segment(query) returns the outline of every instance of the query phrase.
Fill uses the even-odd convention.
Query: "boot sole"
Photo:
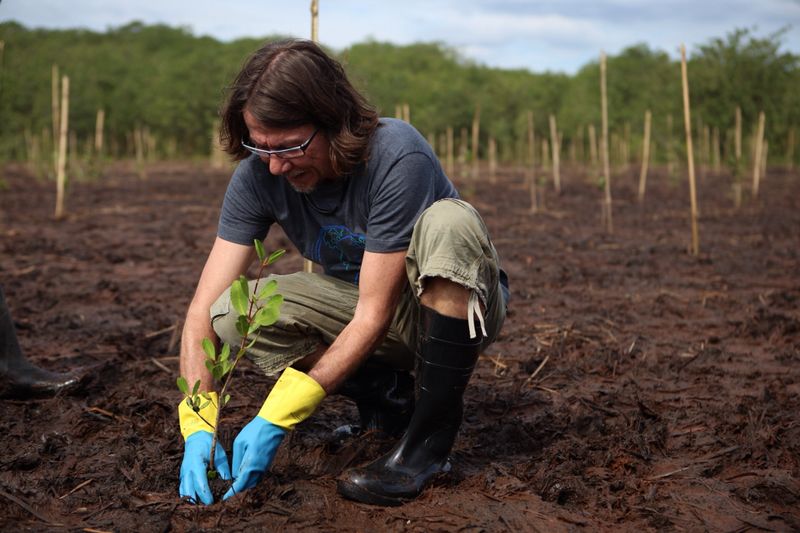
[[[411,499],[399,498],[394,498],[368,491],[358,484],[343,480],[337,481],[337,489],[339,493],[348,499],[372,505],[388,507],[388,506],[395,507],[407,503]]]

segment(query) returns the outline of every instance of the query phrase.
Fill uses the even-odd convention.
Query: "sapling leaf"
[[[183,376],[179,376],[177,379],[177,386],[179,389],[183,394],[188,396],[189,394],[188,382],[187,381]]]
[[[276,304],[269,303],[258,310],[253,318],[253,323],[250,330],[274,324],[277,320],[279,316],[279,304],[275,305]]]
[[[248,316],[240,315],[236,322],[236,329],[240,336],[246,337],[248,334],[249,323],[247,317]]]
[[[207,470],[207,478],[210,480],[216,479],[216,478],[218,474],[215,470]]]
[[[205,365],[209,372],[212,372],[215,365],[215,364],[212,360],[208,359],[205,360]]]
[[[225,394],[223,398],[222,405],[227,405],[231,398],[231,395],[229,394]]]
[[[259,239],[255,239],[254,242],[255,248],[259,261],[263,263],[264,259],[265,259],[266,253],[263,244]]]
[[[232,283],[230,292],[231,302],[239,315],[247,315],[249,303],[249,290],[247,281],[244,276],[241,276]]]
[[[272,294],[276,290],[277,286],[277,280],[270,280],[265,284],[259,292],[257,299],[262,300]]]
[[[226,343],[224,343],[219,358],[220,361],[226,361],[229,359],[230,353],[230,345]]]
[[[202,347],[207,356],[212,360],[216,360],[216,349],[213,342],[208,338],[204,338],[202,341]]]
[[[267,261],[267,265],[270,265],[276,261],[283,255],[286,253],[286,249],[280,249],[271,253]]]
[[[258,338],[256,335],[245,347],[244,349],[245,351],[250,349],[254,345]]]
[[[222,376],[222,367],[218,365],[215,365],[211,370],[212,375],[215,380],[219,380]]]
[[[200,383],[201,383],[200,380],[197,380],[194,385],[192,391],[192,396],[196,396],[199,389]]]
[[[205,407],[209,405],[210,401],[206,401],[206,402],[199,406],[199,410],[201,410],[205,408]]]

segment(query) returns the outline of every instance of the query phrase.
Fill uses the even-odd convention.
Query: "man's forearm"
[[[209,338],[216,343],[217,337],[212,327],[207,313],[197,312],[190,308],[186,318],[181,341],[180,366],[180,375],[186,378],[191,388],[197,380],[201,380],[200,391],[214,391],[214,381],[212,376],[205,365],[205,354],[202,349],[202,339]]]
[[[390,323],[389,321],[360,320],[354,319],[345,328],[308,373],[329,394],[335,391],[346,379],[382,342],[388,330]]]

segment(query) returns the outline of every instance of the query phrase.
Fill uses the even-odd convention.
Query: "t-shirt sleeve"
[[[274,221],[264,201],[265,193],[257,188],[257,178],[247,161],[243,161],[237,168],[232,177],[225,194],[219,221],[217,235],[224,240],[243,245],[251,245],[255,239],[264,240],[271,225]]]
[[[412,152],[397,160],[381,179],[376,182],[373,190],[370,194],[371,204],[367,227],[366,244],[366,252],[390,252],[403,250],[408,248],[414,224],[423,211],[435,201],[435,188],[438,166],[429,156],[421,152]]]

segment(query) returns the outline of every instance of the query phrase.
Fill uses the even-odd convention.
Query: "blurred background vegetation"
[[[270,37],[222,42],[209,37],[194,36],[188,29],[133,23],[101,33],[84,30],[30,30],[14,22],[0,23],[0,38],[5,44],[0,75],[0,160],[30,160],[33,142],[43,154],[52,153],[51,67],[57,63],[60,74],[70,76],[69,126],[72,133],[71,153],[79,155],[91,152],[98,108],[105,111],[105,153],[111,157],[131,157],[134,152],[133,132],[144,127],[153,141],[153,158],[186,159],[207,156],[226,87],[249,54]],[[458,145],[462,128],[469,131],[476,108],[480,106],[482,151],[490,135],[496,140],[500,161],[520,161],[524,150],[528,111],[532,111],[538,138],[549,138],[548,114],[555,114],[563,138],[562,147],[579,143],[586,158],[589,124],[600,130],[599,62],[589,62],[574,75],[496,69],[473,63],[438,42],[399,46],[371,40],[334,53],[343,61],[355,83],[364,90],[383,115],[394,116],[398,105],[409,104],[411,122],[425,135],[440,140],[446,128],[453,127]],[[800,123],[800,57],[781,50],[782,33],[757,38],[750,30],[738,30],[690,50],[689,75],[696,143],[706,127],[719,131],[723,157],[730,157],[736,106],[741,106],[745,138],[755,131],[759,111],[765,111],[770,161],[785,162],[791,138],[800,136],[789,131]],[[664,162],[670,116],[676,145],[684,137],[679,63],[662,51],[635,44],[608,60],[609,127],[613,134],[630,140],[632,156],[638,149],[646,109],[652,110],[655,160]]]

